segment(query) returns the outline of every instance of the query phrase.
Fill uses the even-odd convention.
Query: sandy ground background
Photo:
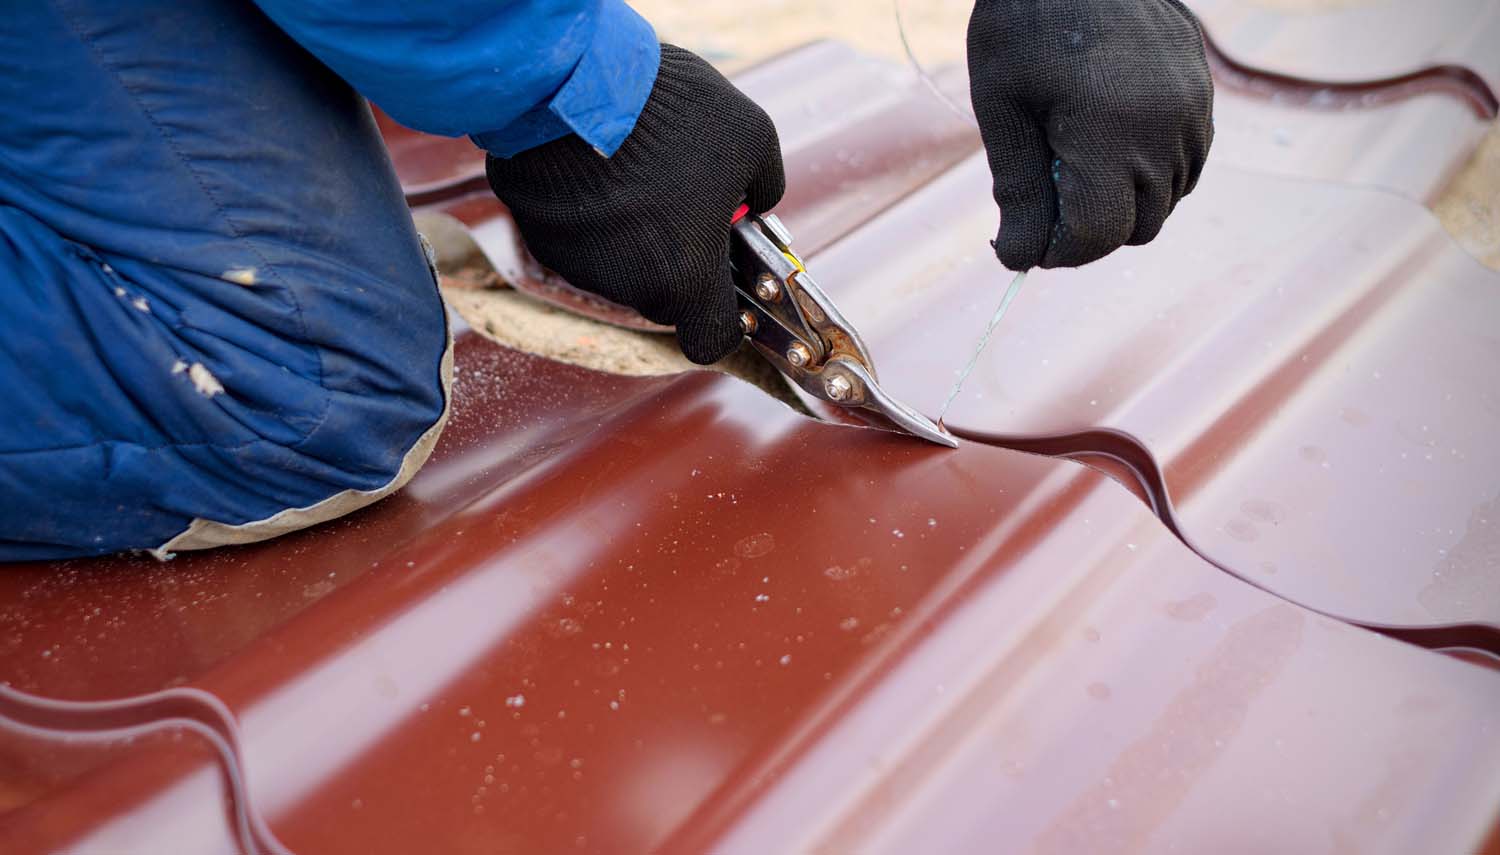
[[[809,41],[826,38],[842,40],[867,53],[905,61],[891,0],[754,0],[750,2],[727,0],[630,0],[632,5],[652,22],[662,40],[693,50],[729,72],[762,58]],[[900,9],[913,50],[925,65],[956,61],[963,59],[965,31],[973,0],[902,0]]]
[[[902,62],[908,61],[896,23],[893,0],[631,0],[664,40],[695,51],[729,73],[799,44],[822,38],[840,39],[866,53]],[[445,287],[450,303],[475,327],[503,344],[562,361],[616,374],[651,375],[676,373],[697,368],[680,355],[671,337],[625,331],[552,308],[509,289],[480,289]],[[1459,172],[1432,208],[1444,226],[1470,254],[1500,271],[1500,126],[1498,122],[1467,166]],[[913,53],[928,68],[963,60],[965,27],[974,0],[901,0],[900,10]],[[780,376],[765,372],[766,363],[745,353],[714,367],[745,379],[786,399]],[[1293,14],[1361,5],[1382,0],[1245,0]]]
[[[1466,167],[1455,176],[1433,208],[1443,225],[1464,248],[1489,267],[1500,271],[1500,121],[1497,121]]]

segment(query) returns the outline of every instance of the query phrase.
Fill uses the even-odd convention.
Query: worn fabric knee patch
[[[428,455],[445,418],[451,358],[435,284],[424,268],[419,272],[431,309],[397,342],[371,335],[365,355],[343,353],[325,360],[317,345],[298,342],[207,305],[164,275],[142,282],[95,252],[60,238],[23,213],[0,206],[0,340],[0,377],[4,378],[6,407],[0,431],[0,559],[54,558],[135,549],[189,549],[259,540],[336,516],[374,501],[402,485]],[[322,365],[369,375],[363,394],[324,387]],[[280,311],[277,295],[266,295],[274,311]],[[213,288],[248,287],[219,281]]]
[[[284,34],[252,4],[233,0],[128,4],[78,0],[28,7],[26,27],[0,31],[0,291],[0,378],[7,404],[0,412],[0,558],[44,558],[162,547],[202,519],[233,528],[318,504],[345,491],[378,492],[398,477],[408,453],[437,422],[446,405],[439,370],[446,343],[444,311],[391,166],[366,104],[349,86]]]

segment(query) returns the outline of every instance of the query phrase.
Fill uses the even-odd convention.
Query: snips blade
[[[752,343],[762,355],[809,395],[837,406],[878,414],[903,432],[953,449],[958,442],[936,423],[890,396],[880,387],[872,359],[862,339],[810,275],[790,246],[791,236],[775,215],[754,216],[741,209],[733,224],[731,254],[742,326]]]

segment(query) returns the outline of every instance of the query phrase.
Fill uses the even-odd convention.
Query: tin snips
[[[742,328],[758,351],[796,385],[814,398],[839,406],[878,414],[905,433],[956,449],[956,439],[931,420],[889,396],[880,386],[870,354],[860,337],[808,273],[801,259],[791,250],[791,235],[775,215],[756,216],[742,206],[733,219],[731,254]]]

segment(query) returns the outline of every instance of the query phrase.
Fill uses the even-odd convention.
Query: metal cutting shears
[[[956,449],[956,440],[936,423],[886,394],[879,385],[871,356],[858,334],[808,273],[805,265],[791,248],[791,234],[774,214],[753,215],[742,205],[733,220],[730,261],[733,267],[742,329],[756,349],[790,380],[814,398],[839,406],[879,414],[905,433]]]

